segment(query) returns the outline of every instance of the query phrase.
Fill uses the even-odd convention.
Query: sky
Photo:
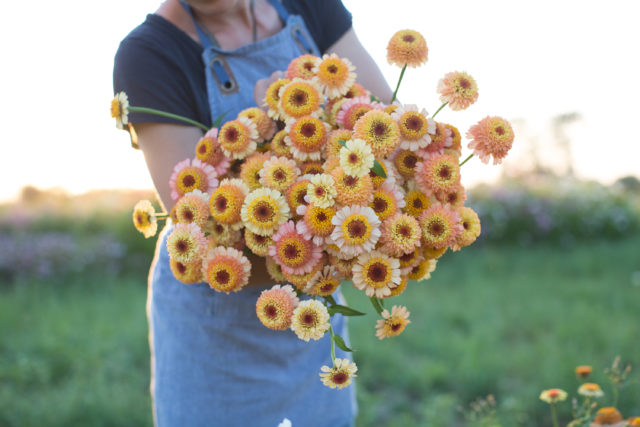
[[[609,183],[629,173],[640,177],[640,137],[635,128],[638,113],[640,58],[636,52],[640,33],[633,1],[611,0],[607,2],[549,1],[526,2],[503,0],[468,1],[382,0],[342,0],[352,13],[355,31],[393,87],[400,70],[386,63],[386,42],[396,30],[408,28],[422,32],[429,46],[429,61],[424,67],[407,71],[398,98],[433,112],[439,105],[436,89],[438,80],[448,71],[468,71],[477,81],[481,92],[478,102],[464,112],[442,111],[439,118],[458,127],[462,132],[487,115],[498,115],[513,121],[517,135],[511,160],[504,166],[489,166],[473,160],[463,167],[464,183],[493,182],[506,167],[509,171],[531,161],[531,143],[537,143],[540,164],[557,165],[562,154],[547,142],[553,139],[549,123],[556,115],[577,112],[580,118],[566,128],[577,176]],[[108,111],[112,93],[113,58],[121,39],[161,3],[157,0],[95,2],[38,0],[30,2],[11,2],[4,6],[0,22],[3,57],[0,86],[4,101],[0,106],[2,121],[0,151],[0,200],[12,200],[23,186],[32,185],[43,188],[60,187],[74,194],[101,188],[153,188],[140,151],[131,150],[127,133],[116,129]]]

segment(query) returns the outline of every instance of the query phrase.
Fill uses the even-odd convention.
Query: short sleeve
[[[352,26],[352,16],[340,0],[290,0],[283,3],[290,12],[301,15],[319,49],[322,54],[326,53],[330,47],[336,43]]]
[[[201,48],[184,34],[175,33],[176,29],[157,17],[150,15],[145,23],[133,31],[121,42],[114,60],[113,83],[115,93],[123,91],[127,94],[130,104],[134,106],[152,108],[179,115],[210,125],[210,119],[205,95],[199,88],[206,87],[200,55]],[[185,124],[178,120],[145,113],[129,113],[129,122],[134,124],[144,122]]]

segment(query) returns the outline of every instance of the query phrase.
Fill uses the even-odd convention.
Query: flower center
[[[348,157],[348,161],[353,164],[357,163],[358,161],[358,155],[354,153],[350,153]]]
[[[314,192],[317,197],[321,197],[325,195],[325,190],[323,187],[319,186],[317,187],[316,187]]]
[[[194,215],[192,211],[187,209],[187,210],[184,211],[182,217],[188,222],[192,222],[194,218]]]
[[[274,215],[274,211],[270,204],[266,202],[260,202],[255,205],[254,211],[254,216],[260,221],[267,221],[271,219]]]
[[[180,240],[176,242],[176,249],[179,251],[177,252],[183,253],[187,251],[189,247],[188,243],[184,240]]]
[[[406,122],[406,127],[411,130],[416,131],[421,129],[423,125],[423,124],[422,120],[418,117],[414,116],[411,116]]]
[[[278,170],[274,171],[273,176],[276,181],[283,181],[286,179],[286,175],[284,171],[281,169],[276,169]]]
[[[343,180],[344,184],[349,187],[352,187],[356,185],[358,181],[358,178],[346,174]]]
[[[397,228],[397,233],[404,237],[409,237],[411,234],[411,230],[409,226],[405,225],[402,225]]]
[[[265,243],[267,239],[266,236],[259,235],[255,235],[254,237],[255,241],[259,244],[263,244]]]
[[[292,100],[293,104],[297,106],[301,106],[307,103],[308,99],[308,95],[305,91],[301,90],[297,90],[293,93],[292,98]]]
[[[417,162],[417,157],[416,157],[412,155],[408,155],[404,157],[403,162],[404,166],[410,169],[414,169]]]
[[[313,136],[315,134],[316,130],[316,125],[312,123],[306,123],[301,126],[300,132],[304,137],[309,138]]]
[[[317,214],[316,218],[318,222],[325,222],[327,219],[327,217],[325,213],[323,212],[321,212]]]
[[[373,208],[376,213],[381,213],[387,210],[388,204],[386,200],[382,198],[378,197],[375,197],[373,203]]]
[[[176,263],[176,268],[180,274],[184,274],[187,270],[187,266],[180,262],[179,262]]]
[[[284,254],[287,258],[292,259],[296,259],[298,256],[300,252],[299,248],[294,244],[288,244],[284,249]]]
[[[445,165],[439,169],[438,174],[441,178],[446,179],[452,178],[451,177],[451,170],[449,166]]]
[[[225,138],[227,141],[232,143],[237,141],[239,136],[239,134],[238,130],[234,127],[230,127],[226,130],[225,134]]]
[[[386,277],[387,273],[387,266],[381,262],[377,262],[370,266],[367,272],[367,276],[371,281],[375,282],[379,282],[383,281]]]
[[[353,220],[348,224],[347,229],[349,233],[350,237],[355,238],[363,237],[366,233],[367,229],[367,225],[361,220]]]
[[[415,198],[413,201],[413,207],[417,209],[419,209],[423,207],[423,204],[420,198]]]
[[[313,69],[313,63],[309,62],[305,62],[303,65],[303,68],[308,71],[312,71]]]
[[[195,178],[191,175],[185,175],[182,180],[183,184],[185,187],[189,187],[193,186],[196,182]]]
[[[226,197],[221,195],[216,198],[215,205],[217,211],[219,212],[223,212],[227,207],[228,202]]]
[[[444,233],[444,229],[443,225],[439,222],[438,221],[434,221],[429,224],[428,229],[429,233],[434,236],[439,236]]]
[[[264,308],[264,312],[267,317],[273,319],[275,319],[277,316],[278,311],[276,307],[272,305],[268,305]]]
[[[505,134],[505,129],[501,126],[499,126],[495,128],[495,132],[499,135],[501,136]]]
[[[415,41],[415,37],[412,35],[404,35],[402,38],[403,41],[407,43],[411,43]]]
[[[335,65],[333,64],[328,67],[327,66],[327,71],[332,74],[336,74],[338,71],[338,67]]]
[[[306,189],[301,189],[298,193],[296,199],[297,203],[300,204],[304,204],[305,202],[304,198],[306,195]]]
[[[205,144],[201,144],[198,149],[200,154],[205,154],[207,150],[207,148]]]
[[[308,327],[313,326],[316,322],[316,317],[314,313],[310,312],[305,312],[301,317],[301,323],[302,323]]]
[[[461,78],[459,81],[459,85],[464,89],[468,89],[472,86],[471,85],[470,81],[465,78]]]
[[[224,231],[224,227],[222,225],[218,224],[215,227],[215,232],[219,234],[222,234]]]
[[[231,276],[230,276],[229,272],[225,270],[221,270],[216,273],[215,278],[216,282],[220,283],[221,284],[227,284],[229,281]]]
[[[386,124],[378,122],[374,124],[373,129],[373,133],[378,137],[384,136],[387,131],[387,127]]]
[[[348,375],[345,373],[341,371],[334,373],[332,377],[332,382],[336,384],[341,384],[345,383],[348,379]]]
[[[401,323],[397,322],[392,322],[390,326],[390,328],[393,332],[397,332],[401,327],[402,326]]]

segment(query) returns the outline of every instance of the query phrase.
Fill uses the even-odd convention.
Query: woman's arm
[[[195,157],[195,146],[203,134],[202,130],[194,126],[186,126],[174,124],[145,122],[147,123],[136,123],[134,127],[137,135],[138,144],[144,155],[146,163],[159,196],[166,210],[170,210],[176,202],[171,197],[169,182],[175,165],[182,160]]]
[[[344,57],[350,60],[356,68],[357,77],[357,81],[376,96],[386,103],[390,102],[393,93],[377,65],[373,59],[366,50],[359,40],[353,28],[350,28],[344,35],[327,50],[327,53],[336,53],[339,57]]]

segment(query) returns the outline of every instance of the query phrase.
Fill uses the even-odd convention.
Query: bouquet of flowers
[[[387,47],[388,61],[402,68],[391,104],[384,104],[358,83],[351,62],[334,54],[321,57],[305,55],[292,60],[283,78],[268,87],[262,108],[248,108],[229,121],[217,120],[213,128],[164,112],[128,105],[125,93],[118,94],[112,103],[112,114],[120,126],[127,124],[127,112],[149,112],[181,119],[207,130],[196,145],[194,158],[181,161],[175,166],[170,184],[175,205],[169,214],[157,214],[149,201],[140,201],[133,211],[134,226],[147,237],[155,235],[158,218],[170,216],[174,225],[166,241],[175,278],[187,284],[204,281],[216,292],[239,292],[248,282],[252,267],[247,255],[252,254],[265,258],[267,270],[277,285],[262,292],[256,303],[256,315],[267,328],[278,330],[292,329],[301,340],[318,340],[327,332],[331,335],[332,367],[321,366],[320,379],[329,387],[342,388],[350,384],[358,368],[347,359],[336,359],[334,345],[350,352],[343,339],[331,330],[330,317],[337,314],[349,316],[365,314],[337,302],[332,296],[342,282],[349,281],[369,297],[377,315],[376,336],[380,339],[398,336],[410,322],[407,307],[395,305],[385,310],[385,300],[403,293],[409,281],[428,280],[440,256],[449,249],[456,251],[474,242],[481,230],[479,218],[471,208],[464,206],[466,192],[460,181],[460,167],[475,154],[484,162],[500,163],[511,147],[514,137],[511,125],[502,117],[485,117],[466,133],[472,153],[461,162],[461,133],[452,125],[434,119],[447,104],[453,111],[465,109],[477,101],[478,89],[475,80],[465,72],[448,72],[436,87],[443,105],[432,115],[418,106],[401,104],[394,100],[407,67],[416,67],[427,62],[428,47],[421,33],[407,29],[394,34]]]

